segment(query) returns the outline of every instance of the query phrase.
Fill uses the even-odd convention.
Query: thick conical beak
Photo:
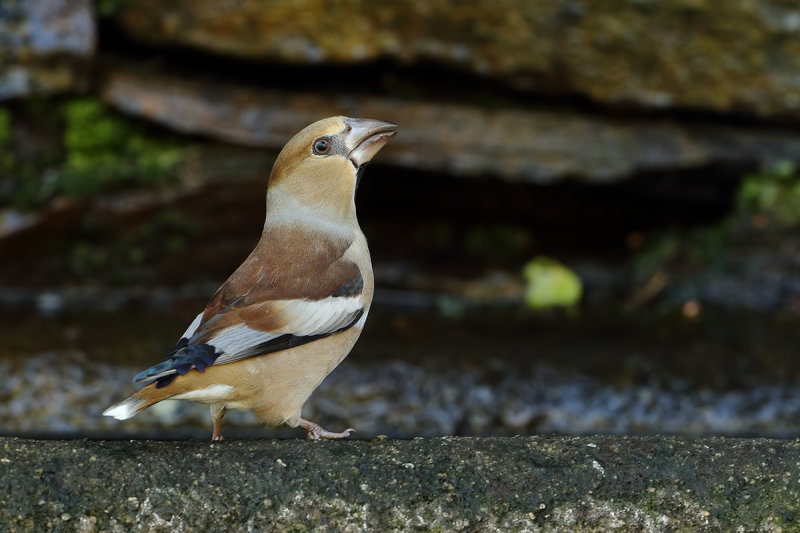
[[[371,160],[378,151],[397,134],[398,128],[396,124],[384,121],[369,119],[349,118],[344,121],[350,129],[345,136],[345,144],[350,151],[348,157],[357,168]]]

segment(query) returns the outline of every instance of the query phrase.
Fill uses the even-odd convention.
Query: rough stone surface
[[[90,0],[4,0],[0,6],[0,100],[10,98],[57,91],[79,87],[85,84],[84,75],[95,48],[95,23]]]
[[[800,39],[800,9],[795,1],[779,0],[718,2],[713,0],[616,0],[603,2],[551,0],[529,2],[522,0],[483,0],[466,5],[452,0],[433,4],[425,0],[376,4],[365,0],[331,4],[315,0],[292,2],[182,0],[166,3],[155,0],[126,1],[116,18],[133,38],[152,44],[176,44],[239,57],[303,63],[362,62],[386,57],[406,64],[425,60],[465,69],[534,90],[583,95],[605,103],[628,103],[648,107],[673,107],[739,112],[783,118],[800,116]]]
[[[715,164],[743,165],[784,160],[800,161],[800,134],[778,129],[747,128],[649,119],[627,120],[590,116],[567,111],[505,109],[491,110],[468,106],[339,95],[334,97],[317,94],[258,89],[119,69],[108,72],[101,94],[105,101],[127,113],[155,121],[185,133],[202,134],[238,144],[279,149],[295,133],[309,123],[331,115],[378,117],[401,124],[400,134],[380,153],[380,162],[429,171],[441,171],[464,176],[499,176],[507,179],[549,183],[569,176],[596,182],[615,181],[650,171],[700,168]]]
[[[425,531],[669,531],[680,530],[703,531],[785,531],[800,528],[800,441],[606,437],[518,437],[514,438],[447,438],[408,441],[334,442],[281,441],[173,442],[36,441],[8,438],[0,439],[0,521],[10,530],[149,531],[252,530]]]

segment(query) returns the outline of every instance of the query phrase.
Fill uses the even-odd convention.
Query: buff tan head
[[[331,221],[355,219],[354,196],[360,174],[365,166],[386,143],[396,135],[398,128],[396,124],[378,120],[338,116],[321,120],[308,126],[295,135],[282,149],[276,161],[270,176],[267,194],[267,215],[269,220],[270,213],[295,208],[308,208],[317,216]]]

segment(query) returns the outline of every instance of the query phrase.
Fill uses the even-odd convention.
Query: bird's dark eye
[[[326,154],[329,151],[331,143],[327,138],[319,138],[314,141],[313,146],[313,150],[315,154],[320,155]]]

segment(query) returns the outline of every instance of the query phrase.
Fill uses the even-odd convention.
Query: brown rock
[[[365,0],[332,3],[313,0],[286,2],[247,0],[179,0],[165,3],[158,0],[133,0],[125,4],[116,18],[128,33],[144,43],[190,46],[224,55],[299,63],[353,63],[388,58],[404,63],[432,60],[535,91],[585,95],[599,102],[660,108],[669,107],[742,112],[762,116],[800,118],[800,38],[800,7],[796,2],[777,0],[719,2],[712,0],[616,0],[601,2],[570,0],[482,0],[471,2],[417,0],[376,3]]]
[[[85,82],[85,74],[88,62],[95,50],[95,24],[90,0],[3,0],[0,6],[0,100],[39,93],[48,93],[82,86]]]
[[[746,164],[777,160],[800,161],[800,133],[775,129],[745,128],[650,119],[628,120],[582,115],[568,111],[524,110],[514,109],[490,110],[477,107],[339,95],[335,96],[257,89],[118,69],[108,72],[102,91],[103,100],[130,114],[147,118],[185,133],[202,134],[241,145],[279,149],[297,130],[320,118],[336,114],[379,118],[400,123],[400,133],[381,155],[380,162],[405,167],[465,176],[492,175],[507,179],[547,183],[570,177],[597,182],[617,181],[647,171],[698,168],[713,164]]]

